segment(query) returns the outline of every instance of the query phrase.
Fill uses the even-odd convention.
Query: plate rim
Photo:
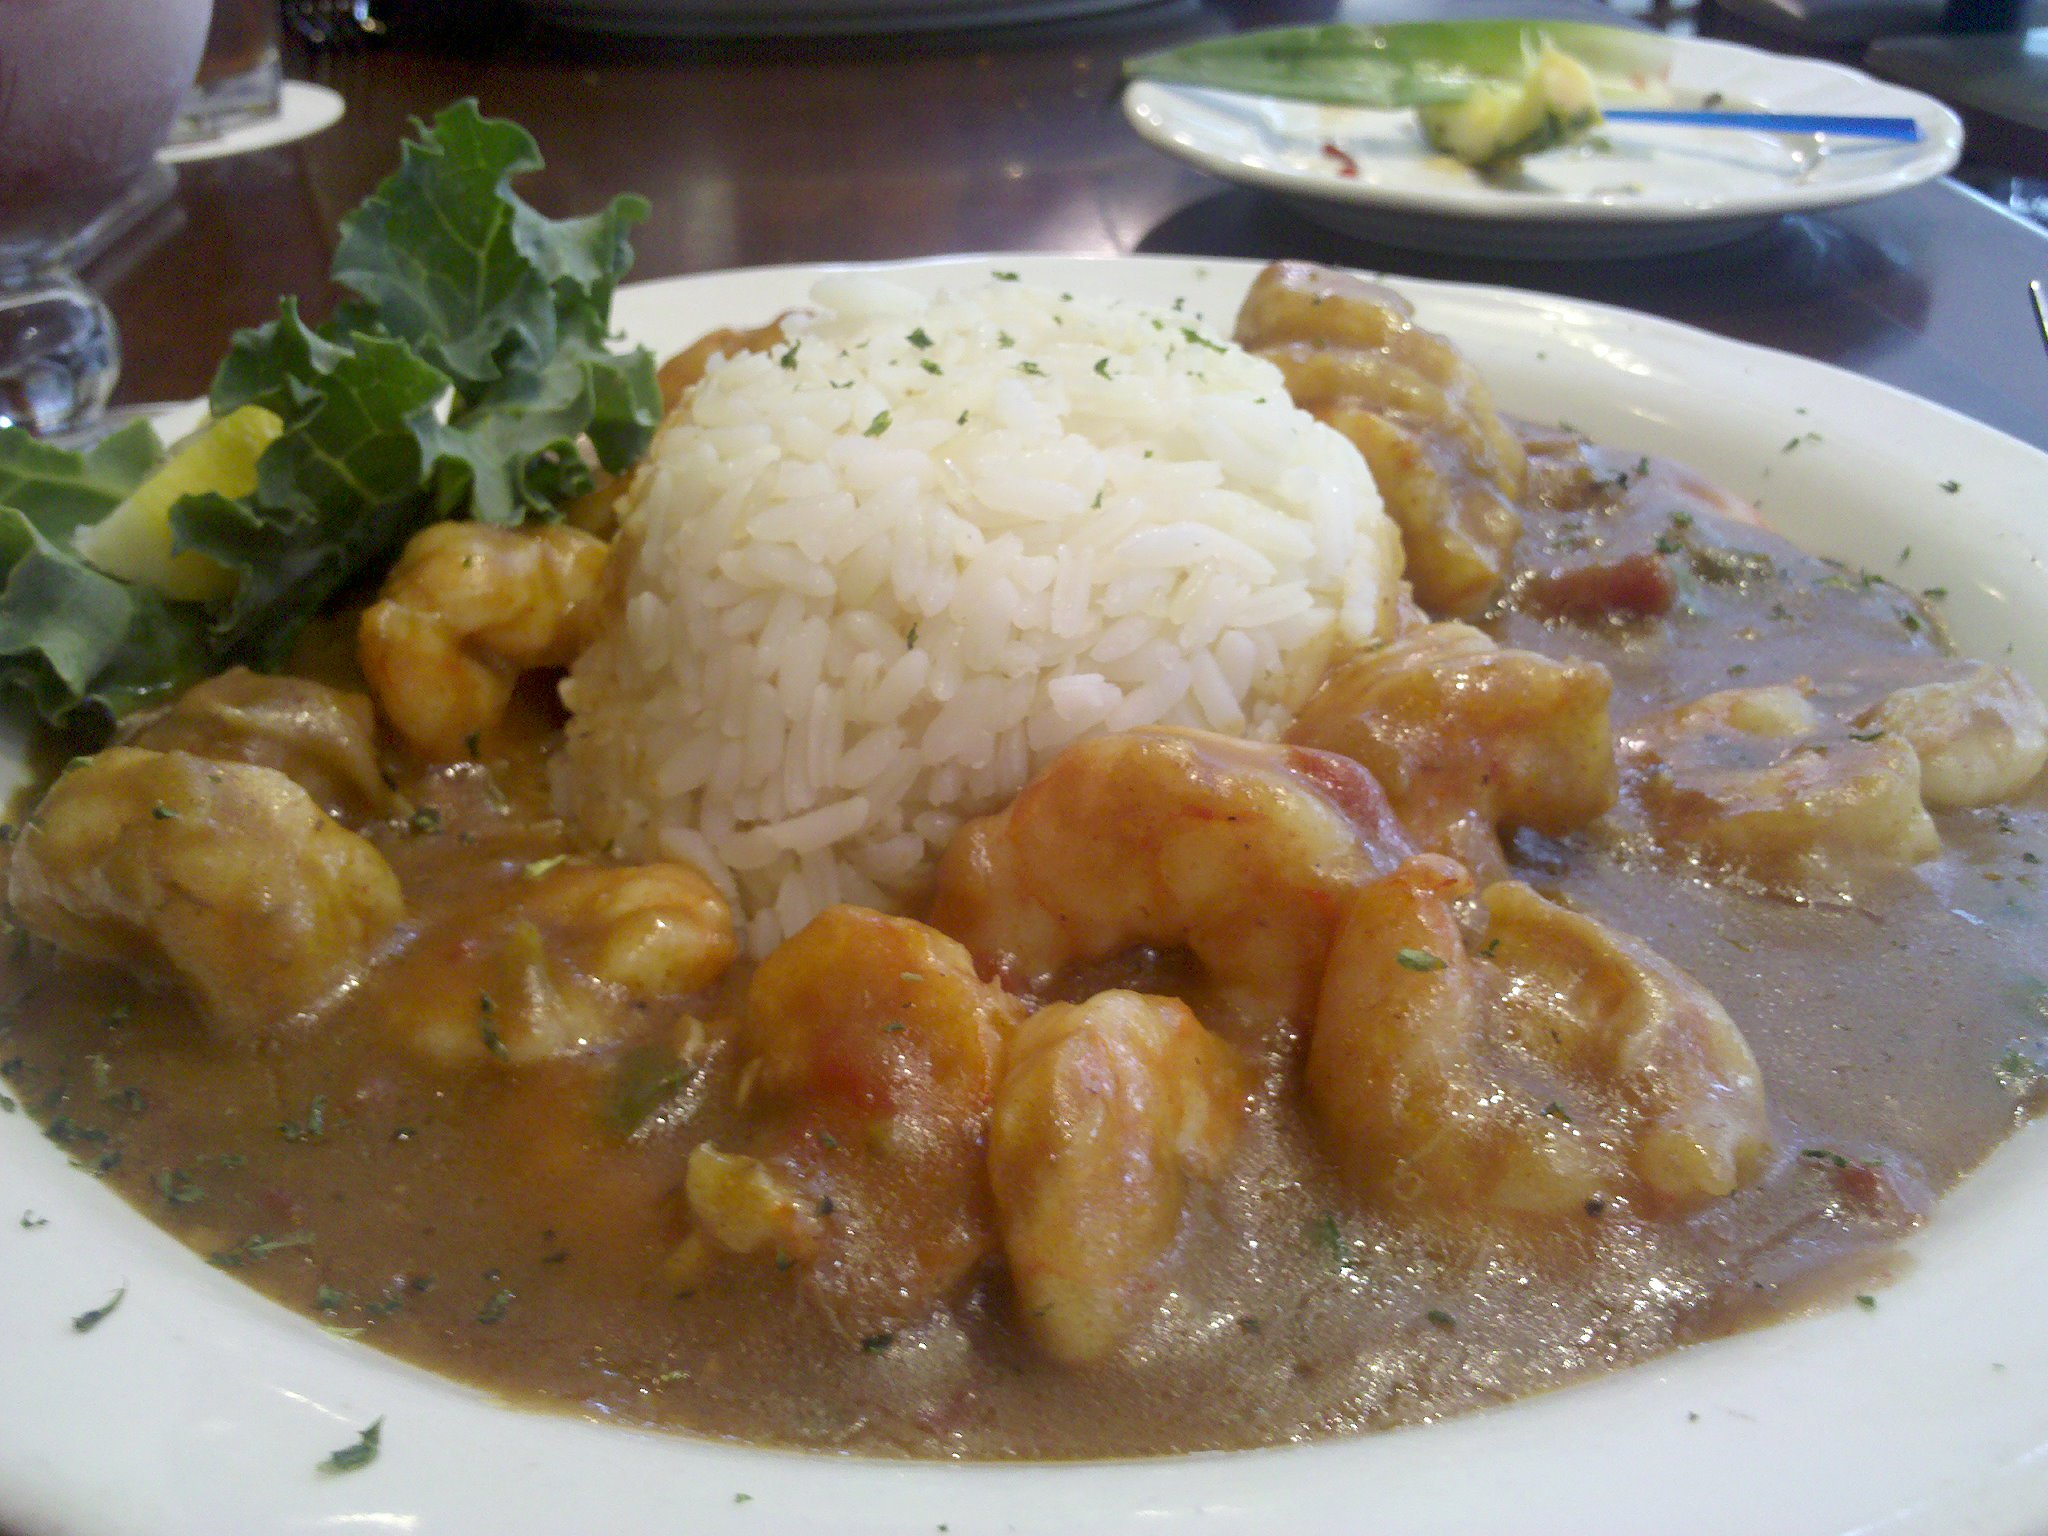
[[[1361,1491],[1387,1510],[1386,1528],[1421,1533],[1465,1528],[1445,1500],[1478,1496],[1521,1511],[1543,1486],[1505,1481],[1486,1449],[1504,1433],[1551,1443],[1596,1396],[1610,1418],[1645,1426],[1674,1379],[1697,1380],[1707,1365],[1770,1369],[1823,1340],[1849,1356],[1895,1335],[1905,1303],[1865,1316],[1849,1308],[1714,1342],[1558,1392],[1422,1428],[1296,1447],[1140,1462],[1012,1466],[884,1462],[745,1448],[544,1414],[496,1412],[485,1394],[319,1334],[316,1325],[213,1271],[105,1188],[75,1174],[21,1116],[0,1116],[0,1176],[60,1192],[88,1240],[108,1238],[114,1259],[149,1265],[152,1281],[90,1337],[69,1337],[68,1313],[105,1299],[117,1265],[68,1251],[76,1232],[0,1233],[0,1327],[21,1341],[23,1372],[0,1374],[0,1511],[27,1536],[62,1530],[162,1536],[235,1529],[378,1527],[426,1533],[464,1529],[484,1504],[501,1531],[559,1531],[566,1502],[595,1491],[630,1507],[614,1529],[672,1530],[676,1507],[633,1476],[658,1471],[666,1488],[695,1476],[725,1479],[690,1521],[701,1532],[930,1529],[944,1519],[954,1530],[1125,1531],[1138,1515],[1169,1516],[1185,1530],[1259,1532],[1286,1519],[1308,1531],[1355,1531]],[[1882,431],[1897,411],[1928,412],[2031,485],[2048,484],[2048,455],[1951,409],[1820,362],[1608,305],[1490,285],[1392,278],[1424,310],[1500,310],[1509,323],[1581,330],[1602,347],[1715,355],[1741,370],[1836,382]],[[1068,257],[1019,252],[880,263],[805,263],[689,275],[621,289],[628,328],[687,294],[715,306],[726,289],[798,289],[824,276],[852,272],[974,275],[1000,266],[1047,278],[1112,269],[1233,281],[1259,262],[1179,257]],[[138,1326],[189,1360],[152,1383],[222,1394],[232,1386],[200,1363],[229,1361],[250,1378],[232,1408],[276,1437],[262,1448],[244,1444],[226,1407],[205,1421],[156,1426],[159,1438],[133,1445],[116,1431],[144,1394],[132,1376],[128,1400],[105,1403],[78,1379],[106,1369]],[[1958,1505],[1880,1510],[1896,1531],[2036,1531],[2048,1502],[2048,1410],[2033,1390],[2025,1444],[1996,1446],[1995,1472],[1955,1489]],[[1730,1459],[1785,1457],[1778,1435],[1832,1433],[1796,1417],[1815,1383],[1792,1381],[1774,1411],[1792,1423],[1745,1425],[1730,1406],[1713,1406],[1711,1423],[1655,1425],[1696,1479]],[[1933,1231],[2000,1231],[2019,1166],[2048,1163],[2048,1126],[2019,1134],[1948,1198]],[[434,1421],[449,1438],[423,1446],[411,1424],[394,1422],[381,1463],[355,1478],[315,1479],[313,1462],[351,1437],[389,1398]],[[64,1417],[101,1435],[73,1439],[70,1478],[26,1443]],[[212,1455],[198,1502],[167,1511],[147,1474],[190,1477],[193,1455]],[[1658,1522],[1673,1534],[1724,1529],[1716,1509],[1672,1505]],[[1950,1404],[1936,1394],[1914,1406],[1915,1427],[1938,1439]],[[1623,1507],[1586,1531],[1639,1529],[1644,1506]],[[242,1349],[227,1353],[206,1327],[223,1319],[240,1330]],[[1561,1474],[1561,1497],[1589,1494],[1576,1466]],[[2025,1361],[2048,1370],[2048,1323]],[[1399,1505],[1401,1477],[1425,1479],[1417,1499]],[[1317,1506],[1310,1494],[1334,1488],[1350,1497]],[[520,1455],[539,1445],[551,1453],[547,1468]]]

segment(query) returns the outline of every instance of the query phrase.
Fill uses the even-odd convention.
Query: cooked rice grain
[[[1371,639],[1388,620],[1400,569],[1399,542],[1361,458],[1346,441],[1293,407],[1273,367],[1186,326],[1183,317],[1001,281],[931,299],[871,276],[821,282],[797,346],[723,360],[666,422],[632,489],[605,628],[562,686],[572,717],[555,777],[562,806],[593,836],[635,856],[689,859],[736,897],[757,955],[836,900],[893,906],[915,897],[960,821],[1002,804],[1060,749],[1083,735],[1159,722],[1271,737],[1312,690],[1334,647]]]

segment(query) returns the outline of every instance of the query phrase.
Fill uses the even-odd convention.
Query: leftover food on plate
[[[552,224],[505,185],[533,156],[523,134],[455,108],[346,228],[337,275],[355,297],[317,331],[293,312],[235,341],[201,436],[170,462],[132,433],[82,459],[0,441],[12,683],[80,754],[40,775],[6,850],[5,1089],[75,1159],[212,1263],[335,1330],[522,1400],[756,1442],[920,1456],[1071,1458],[1252,1446],[1414,1422],[1552,1387],[1870,1286],[1892,1248],[2041,1098],[2042,701],[2010,667],[1951,655],[1934,594],[1799,552],[1693,471],[1503,415],[1476,369],[1392,290],[1343,272],[1279,263],[1255,279],[1229,339],[1182,315],[992,275],[930,295],[854,272],[782,316],[742,314],[663,367],[604,343],[633,208]],[[413,285],[435,262],[490,280],[460,312]],[[419,210],[463,208],[477,238],[444,250]]]

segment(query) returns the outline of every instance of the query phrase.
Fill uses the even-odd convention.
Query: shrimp
[[[1002,812],[964,826],[941,861],[931,922],[962,940],[984,969],[1012,990],[1041,995],[1072,967],[1113,958],[1139,945],[1186,947],[1231,1008],[1259,1035],[1308,1019],[1340,900],[1409,851],[1404,837],[1372,777],[1347,758],[1303,748],[1260,744],[1188,730],[1151,729],[1091,739],[1068,748]]]
[[[1690,1211],[1759,1177],[1770,1149],[1761,1077],[1744,1038],[1710,994],[1643,944],[1507,881],[1487,887],[1481,898],[1491,922],[1470,952],[1451,904],[1471,891],[1469,875],[1451,860],[1424,854],[1360,893],[1344,915],[1326,976],[1304,1078],[1309,1104],[1342,1172],[1365,1197],[1553,1219],[1627,1200],[1656,1213]]]
[[[19,838],[9,873],[9,899],[22,926],[67,952],[151,973],[190,991],[210,1024],[236,1040],[262,1037],[313,1008],[358,973],[403,913],[399,883],[382,854],[365,839],[337,824],[294,780],[271,768],[202,758],[185,752],[113,747],[79,763],[54,783]]]
[[[994,1248],[985,1151],[988,1121],[1007,1041],[1023,1010],[999,989],[980,981],[965,948],[925,924],[850,906],[830,907],[769,955],[754,976],[734,1042],[740,1063],[736,1107],[744,1114],[742,1136],[732,1147],[702,1144],[690,1158],[684,1196],[696,1227],[677,1263],[684,1277],[707,1272],[721,1256],[776,1260],[847,1326],[865,1331],[915,1321],[939,1305]]]
[[[996,1102],[989,1146],[989,1172],[1008,1265],[1026,1328],[1046,1352],[1067,1365],[1085,1364],[1108,1355],[1157,1295],[1156,1269],[1179,1234],[1189,1183],[1219,1175],[1239,1135],[1247,1094],[1246,1074],[1229,1046],[1203,1028],[1182,1002],[1125,991],[1108,991],[1079,1004],[1054,1004],[1032,1015],[1017,1033]]]
[[[1271,264],[1254,281],[1237,318],[1237,341],[1279,368],[1296,403],[1350,439],[1364,454],[1404,540],[1408,573],[1417,596],[1430,610],[1469,616],[1501,587],[1522,523],[1517,503],[1526,486],[1527,460],[1520,441],[1500,417],[1478,372],[1444,338],[1414,325],[1412,307],[1393,290],[1348,273],[1291,262]]]
[[[1919,760],[1921,797],[1928,806],[1981,806],[2011,797],[2032,781],[2048,761],[2048,715],[2036,691],[2009,666],[1975,663],[1958,677],[1897,690],[1856,718],[1859,727],[1893,732],[1905,740]]]
[[[189,689],[169,708],[157,714],[126,740],[127,745],[161,751],[178,750],[219,761],[242,762],[279,770],[299,784],[328,814],[340,820],[361,821],[391,815],[397,800],[379,769],[374,709],[367,697],[302,678],[265,675],[238,666]]]
[[[521,672],[568,664],[587,643],[595,626],[608,551],[601,539],[561,525],[514,531],[471,522],[441,522],[412,537],[386,581],[380,600],[363,613],[357,655],[377,701],[399,735],[429,760],[450,761],[474,754],[474,737],[502,718]]]
[[[1617,774],[1608,707],[1612,681],[1603,666],[1499,647],[1483,633],[1460,623],[1440,623],[1413,628],[1379,649],[1359,654],[1334,668],[1288,732],[1291,741],[1349,756],[1369,769],[1417,844],[1476,862],[1500,863],[1496,828],[1525,826],[1556,836],[1603,815],[1617,800]]]
[[[420,934],[406,954],[381,969],[368,986],[399,1004],[382,1010],[412,1052],[442,1067],[496,1063],[519,1066],[581,1054],[615,1043],[637,1025],[638,1011],[651,1001],[700,991],[716,982],[738,952],[731,912],[704,876],[684,864],[608,866],[563,862],[531,874],[516,874]]]
[[[1940,838],[1923,805],[1919,758],[1903,736],[1885,731],[1860,732],[1826,722],[1800,687],[1780,686],[1722,690],[1637,723],[1624,745],[1625,758],[1636,771],[1635,792],[1661,841],[1748,876],[1769,891],[1799,899],[1844,894],[1858,869],[1910,865],[1935,855]]]

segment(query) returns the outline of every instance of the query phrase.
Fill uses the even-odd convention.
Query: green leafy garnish
[[[1397,963],[1405,969],[1420,972],[1430,972],[1445,969],[1446,961],[1434,953],[1417,948],[1403,947],[1396,952]]]
[[[343,1473],[361,1469],[376,1460],[381,1448],[381,1431],[384,1420],[381,1416],[360,1432],[355,1443],[332,1452],[319,1466],[320,1471],[331,1474]]]
[[[623,470],[642,453],[661,412],[652,356],[643,349],[614,353],[607,344],[612,293],[632,260],[627,234],[648,212],[644,200],[623,196],[588,218],[549,220],[512,191],[511,181],[543,164],[527,132],[461,102],[403,146],[401,167],[342,223],[332,276],[347,296],[331,320],[314,329],[287,298],[272,322],[236,335],[209,391],[215,417],[258,403],[285,423],[257,463],[257,487],[246,496],[185,495],[169,511],[174,551],[197,550],[234,574],[234,591],[213,604],[180,601],[91,569],[72,551],[72,533],[107,516],[163,461],[163,449],[146,423],[121,430],[84,455],[52,448],[15,429],[0,430],[0,687],[25,699],[46,721],[103,737],[116,719],[229,664],[278,665],[309,618],[350,582],[387,561],[419,527],[458,514],[501,525],[549,517],[594,483],[581,444],[609,471]]]
[[[147,423],[135,423],[81,455],[40,443],[19,428],[0,429],[0,684],[52,724],[102,735],[114,719],[200,679],[211,669],[201,610],[95,571],[71,550],[71,535],[81,526],[98,520],[134,490],[162,458],[162,446]]]

